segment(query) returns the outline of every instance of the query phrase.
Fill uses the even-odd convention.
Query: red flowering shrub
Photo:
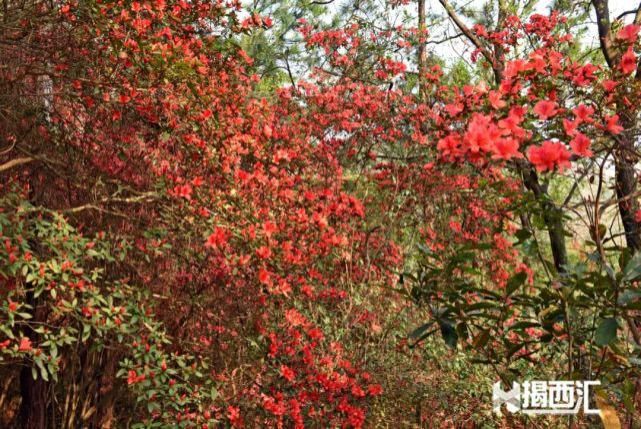
[[[6,95],[0,102],[0,175],[0,358],[10,364],[0,369],[7,380],[19,380],[20,392],[7,386],[0,397],[12,398],[6,424],[45,428],[58,415],[64,427],[96,426],[364,427],[370,409],[384,402],[385,388],[411,389],[415,346],[437,331],[452,349],[461,345],[478,361],[517,372],[522,362],[541,365],[562,355],[572,376],[575,363],[587,374],[611,366],[606,382],[623,390],[617,377],[638,376],[638,370],[623,362],[638,358],[639,335],[633,318],[638,305],[638,211],[636,206],[634,128],[639,26],[635,24],[608,29],[613,53],[604,67],[571,54],[574,42],[560,13],[523,19],[504,13],[497,28],[456,24],[475,47],[471,60],[492,71],[494,82],[456,83],[437,65],[420,64],[415,77],[401,54],[426,43],[426,29],[385,28],[351,21],[340,28],[316,28],[300,19],[297,28],[307,49],[325,60],[303,80],[289,84],[265,89],[249,55],[235,43],[244,35],[273,28],[274,20],[255,12],[243,13],[237,1],[12,1],[0,14],[0,83]],[[573,216],[585,221],[586,243],[569,251],[565,242]],[[414,318],[429,318],[406,337],[396,320],[412,303]],[[609,207],[618,208],[623,234],[605,225],[602,217]],[[387,373],[398,368],[408,371],[398,387]],[[553,192],[570,181],[568,195],[560,200]],[[607,191],[609,164],[615,169],[613,191]],[[617,336],[624,323],[630,336]],[[605,360],[606,352],[626,356]]]
[[[55,56],[19,58],[11,77],[26,89],[34,87],[25,70],[42,63],[55,72],[45,77],[49,93],[29,101],[42,104],[43,116],[27,117],[16,127],[37,130],[17,146],[33,155],[26,167],[9,178],[36,195],[27,197],[36,210],[68,214],[81,229],[95,231],[124,251],[120,260],[107,260],[107,274],[115,282],[132,279],[151,294],[148,301],[172,337],[166,352],[143,334],[126,354],[98,355],[87,368],[107,366],[111,391],[118,362],[124,368],[116,374],[146,403],[132,418],[150,422],[178,422],[189,424],[226,420],[235,426],[296,423],[362,426],[368,381],[335,339],[328,338],[312,319],[320,310],[331,313],[348,294],[340,286],[349,274],[347,264],[361,276],[378,276],[361,259],[363,207],[359,201],[342,190],[341,169],[330,147],[313,143],[309,124],[297,121],[298,109],[286,89],[272,102],[252,96],[256,79],[246,72],[251,60],[241,51],[226,46],[227,34],[263,24],[259,16],[237,25],[236,15],[218,3],[164,1],[160,2],[71,2],[42,9],[46,19],[26,11],[27,23],[38,30],[38,41],[56,47]],[[20,304],[29,300],[29,273],[14,270],[4,274],[21,286],[8,296]],[[110,424],[116,399],[110,401],[91,417],[65,415],[70,425],[92,418],[99,424]],[[169,369],[168,351],[198,356],[206,372],[179,359],[181,370]],[[23,418],[42,424],[43,414],[38,414],[34,397],[23,396]],[[32,351],[32,343],[46,342],[46,334],[36,330],[18,342],[17,353]],[[69,304],[85,318],[94,314],[95,298]],[[35,304],[30,304],[32,323],[50,323],[56,312],[34,313]],[[124,329],[124,321],[117,315],[114,329]],[[220,382],[220,389],[210,391],[206,383]],[[32,396],[45,386],[35,380]],[[117,293],[105,289],[107,303]],[[72,181],[56,179],[62,170]],[[6,129],[16,139],[21,129]],[[189,381],[192,373],[203,382]],[[43,374],[57,374],[53,367]]]

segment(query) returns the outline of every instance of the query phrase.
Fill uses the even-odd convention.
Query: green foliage
[[[0,305],[0,363],[21,360],[30,367],[33,378],[56,382],[75,358],[73,350],[83,347],[96,354],[106,350],[117,350],[123,356],[117,376],[126,380],[144,414],[152,416],[147,422],[135,427],[174,427],[175,414],[189,410],[201,414],[219,395],[207,374],[208,365],[190,356],[168,352],[172,340],[165,334],[161,324],[154,320],[144,290],[109,278],[110,267],[126,256],[126,246],[111,247],[103,234],[89,239],[72,227],[60,213],[35,207],[22,200],[15,194],[8,194],[0,202],[0,237],[5,244],[0,251],[0,281],[10,285],[10,290]],[[180,427],[189,424],[188,419]],[[46,318],[41,317],[46,310]]]
[[[421,306],[429,308],[431,320],[409,333],[409,339],[417,344],[439,330],[446,344],[455,347],[459,346],[477,356],[476,362],[504,368],[511,379],[525,376],[523,362],[533,364],[539,373],[552,370],[571,378],[590,378],[594,372],[598,373],[609,390],[619,392],[622,402],[633,400],[620,380],[637,377],[640,369],[641,351],[632,339],[620,334],[623,326],[631,320],[641,306],[641,293],[636,282],[641,275],[641,260],[638,253],[633,258],[623,258],[622,268],[618,272],[601,259],[597,252],[590,254],[586,260],[568,267],[566,273],[560,278],[546,281],[539,273],[531,284],[524,272],[513,273],[504,289],[491,287],[485,284],[477,263],[487,248],[487,244],[461,246],[453,256],[444,257],[421,246],[419,250],[423,257],[419,262],[417,272],[405,275],[412,280],[411,299]],[[525,246],[532,235],[522,233],[517,235],[519,246]]]

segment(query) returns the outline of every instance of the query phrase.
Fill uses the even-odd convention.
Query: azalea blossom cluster
[[[592,142],[595,135],[618,135],[622,129],[618,115],[593,104],[597,94],[611,103],[616,99],[616,79],[630,75],[636,68],[636,55],[633,50],[640,27],[631,23],[620,30],[617,37],[629,46],[621,59],[620,68],[611,76],[598,66],[573,62],[558,49],[572,40],[567,36],[556,36],[553,31],[558,20],[554,15],[549,18],[536,15],[530,19],[539,24],[518,24],[518,19],[512,18],[514,35],[506,45],[508,49],[532,28],[536,27],[537,35],[543,43],[525,59],[518,58],[505,63],[504,77],[496,90],[490,90],[484,85],[462,87],[462,91],[453,90],[450,97],[443,100],[442,124],[450,124],[450,131],[438,141],[438,148],[444,160],[453,161],[465,159],[477,163],[486,163],[488,159],[506,161],[525,158],[541,172],[562,171],[571,166],[571,161],[593,156]],[[491,39],[492,35],[478,29],[479,36]],[[540,26],[547,19],[551,25]],[[457,131],[464,126],[465,132]],[[550,133],[555,129],[561,132]]]
[[[487,310],[495,325],[461,323],[455,330],[451,319],[440,320],[440,330],[480,351],[510,349],[527,335],[541,339],[543,331],[530,325],[513,295],[518,288],[534,288],[535,274],[527,256],[516,248],[524,242],[536,250],[528,207],[538,203],[545,222],[554,209],[538,181],[609,156],[624,133],[623,105],[635,113],[633,81],[638,62],[639,25],[625,25],[615,33],[619,51],[610,70],[567,55],[573,39],[562,28],[566,21],[559,15],[508,16],[495,32],[477,24],[470,30],[480,42],[472,59],[493,70],[496,82],[445,85],[446,72],[436,64],[415,79],[407,76],[411,66],[398,53],[426,40],[428,31],[400,28],[382,30],[352,22],[343,28],[315,29],[303,19],[298,22],[306,47],[327,57],[327,69],[316,69],[309,79],[285,85],[264,96],[252,58],[234,43],[237,37],[274,26],[271,17],[242,13],[239,2],[164,0],[121,1],[103,0],[95,2],[63,1],[41,6],[19,24],[43,54],[23,53],[0,76],[20,95],[1,137],[26,154],[1,190],[0,257],[10,269],[1,270],[0,354],[36,376],[73,380],[91,373],[104,373],[102,384],[87,383],[86,398],[121,397],[132,417],[149,425],[260,427],[364,427],[369,409],[384,392],[383,378],[363,356],[358,330],[364,326],[380,334],[379,320],[391,315],[401,300],[441,308],[455,302],[458,316],[473,317]],[[378,286],[396,293],[373,313],[361,297]],[[96,402],[92,426],[109,426],[115,401],[110,408]],[[535,346],[511,350],[511,356],[528,357]],[[62,382],[50,390],[54,396],[73,391]],[[492,61],[481,46],[489,46],[502,54]],[[74,373],[77,354],[89,367]],[[555,325],[553,338],[560,340],[568,335]],[[31,70],[48,70],[35,80]],[[33,392],[48,385],[32,383]]]
[[[54,182],[50,195],[69,192],[79,201],[92,197],[83,191],[82,179],[109,182],[101,201],[118,206],[104,212],[105,218],[91,218],[93,204],[71,212],[79,213],[77,221],[85,230],[107,229],[106,239],[132,244],[125,264],[134,281],[156,296],[172,297],[168,302],[147,302],[175,339],[172,349],[200,357],[211,368],[206,376],[218,385],[217,395],[201,396],[209,387],[193,384],[190,402],[164,375],[165,360],[149,368],[158,344],[142,341],[135,344],[136,355],[126,361],[126,371],[119,373],[132,393],[143,396],[151,389],[167,388],[163,412],[153,407],[136,409],[138,417],[151,422],[203,424],[225,421],[236,427],[267,424],[302,426],[306,424],[363,426],[367,400],[381,394],[381,388],[352,361],[339,342],[323,333],[315,312],[333,310],[350,295],[342,286],[348,276],[376,279],[384,274],[364,261],[366,233],[360,229],[365,212],[361,201],[343,190],[342,169],[329,146],[315,144],[310,122],[301,119],[301,107],[292,98],[292,89],[281,89],[274,100],[259,99],[252,94],[258,79],[250,71],[252,61],[241,49],[221,50],[224,39],[257,26],[270,26],[270,20],[256,15],[239,23],[235,12],[240,5],[198,1],[148,1],[126,3],[106,1],[93,8],[70,1],[52,12],[73,37],[62,44],[51,66],[60,72],[54,78],[49,124],[38,128],[42,141],[58,143],[44,147],[52,159],[65,155],[67,168],[87,172],[73,184]],[[36,340],[25,337],[18,347],[25,352],[37,347]],[[127,215],[115,215],[120,220],[111,222],[108,216],[128,205]],[[55,152],[54,148],[64,148],[74,156]],[[249,354],[247,341],[258,348]],[[129,195],[117,196],[116,188]],[[262,355],[258,366],[254,354]]]

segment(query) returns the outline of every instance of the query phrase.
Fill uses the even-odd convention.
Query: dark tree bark
[[[615,161],[615,181],[619,212],[624,230],[627,247],[634,253],[641,248],[641,240],[638,223],[635,218],[635,214],[638,209],[638,204],[636,196],[637,188],[637,180],[635,167],[638,160],[635,152],[634,143],[635,138],[632,130],[636,128],[637,121],[633,108],[628,110],[620,109],[617,113],[625,131],[616,143],[617,147],[614,153]],[[611,25],[608,0],[591,0],[596,14],[601,51],[609,67],[613,69],[617,67],[620,60],[621,53],[613,48],[612,41]],[[638,5],[634,23],[641,24],[641,5]],[[635,78],[641,81],[641,75],[638,70]],[[623,107],[625,103],[616,103]]]
[[[542,213],[543,219],[547,227],[549,236],[554,265],[557,273],[562,274],[566,272],[566,267],[568,262],[567,249],[565,238],[562,210],[553,203],[549,198],[546,187],[541,185],[536,171],[530,165],[521,165],[521,170],[525,187],[534,194]]]
[[[20,373],[20,386],[21,400],[20,409],[17,417],[19,426],[24,429],[45,429],[47,424],[47,383],[38,375],[38,379],[34,380],[32,372],[33,363],[26,359]],[[33,307],[33,321],[39,321],[40,316],[37,305],[37,300],[34,296],[34,292],[30,291],[26,294],[26,302]],[[37,343],[37,335],[29,326],[25,333],[32,343]]]
[[[635,214],[638,209],[638,205],[636,197],[637,185],[637,179],[635,170],[636,158],[633,142],[630,138],[624,138],[619,149],[615,155],[616,183],[616,189],[617,197],[619,201],[618,206],[625,234],[627,247],[634,252],[641,249],[641,238],[639,234],[639,225],[635,218]]]
[[[20,427],[26,429],[45,429],[47,421],[46,414],[47,407],[46,402],[46,383],[40,378],[34,380],[31,373],[31,366],[24,366],[20,374],[20,388],[22,399],[20,410],[18,415]]]

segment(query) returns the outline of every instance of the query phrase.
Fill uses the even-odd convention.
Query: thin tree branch
[[[628,15],[632,14],[636,14],[638,11],[638,9],[634,9],[623,12],[616,17],[616,20],[619,20]]]
[[[20,165],[28,163],[34,161],[34,158],[28,157],[23,157],[21,158],[17,158],[9,161],[3,164],[0,164],[0,172],[3,172],[10,169]]]
[[[460,18],[453,7],[448,0],[439,0],[439,1],[446,11],[448,15],[455,25],[481,53],[492,66],[492,67],[497,77],[500,73],[496,59],[483,43]]]

